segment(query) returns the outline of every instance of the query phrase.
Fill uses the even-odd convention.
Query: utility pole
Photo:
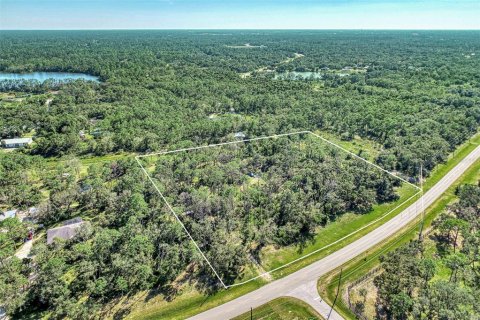
[[[253,307],[251,307],[251,313],[250,311],[251,318],[250,316],[251,320],[253,320]]]
[[[337,300],[340,290],[343,269],[341,269],[340,272],[339,281],[338,283],[336,295],[330,311],[328,315],[327,320],[329,320],[330,317]]]
[[[419,241],[422,241],[423,239],[423,234],[422,236],[424,225],[425,216],[424,201],[423,182],[423,163],[421,163],[420,168],[420,179],[421,197],[421,213],[422,219],[420,227],[419,237]]]

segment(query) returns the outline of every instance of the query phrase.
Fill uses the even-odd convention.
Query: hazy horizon
[[[445,31],[475,31],[480,32],[480,29],[374,29],[362,28],[357,29],[325,28],[321,29],[321,28],[316,29],[310,28],[297,29],[293,28],[285,29],[275,28],[225,28],[221,29],[217,28],[114,28],[106,29],[108,28],[97,29],[93,28],[73,29],[0,29],[0,31],[436,31],[440,32]]]
[[[440,1],[426,0],[417,1],[409,0],[405,1],[395,0],[384,1],[374,0],[340,0],[336,1],[290,0],[242,0],[223,1],[215,0],[194,1],[189,0],[63,0],[1,0],[0,5],[0,30],[464,30],[480,30],[480,1],[464,0],[457,1],[445,0]]]

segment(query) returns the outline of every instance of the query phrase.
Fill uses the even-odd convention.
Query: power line
[[[343,269],[341,267],[340,272],[339,281],[338,283],[336,295],[330,311],[328,315],[327,320],[329,320],[330,317],[336,303],[340,290]]]
[[[425,219],[424,197],[423,182],[423,163],[421,163],[420,166],[420,174],[419,172],[421,195],[421,212],[422,220],[420,226],[419,237],[419,241],[422,241],[423,235],[423,231]]]

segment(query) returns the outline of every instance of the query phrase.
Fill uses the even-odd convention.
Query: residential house
[[[50,229],[47,232],[47,244],[52,244],[55,238],[59,238],[64,240],[68,240],[73,238],[78,232],[81,226],[86,223],[80,218],[77,218],[65,221],[62,226]]]
[[[24,147],[29,145],[33,142],[32,138],[16,138],[12,139],[5,139],[1,140],[1,146],[4,148],[17,148]]]
[[[2,214],[0,214],[0,221],[2,221],[8,218],[15,218],[17,214],[18,209],[13,209],[15,210],[6,211]]]
[[[243,139],[247,136],[242,132],[238,132],[234,134],[234,137],[238,139]]]

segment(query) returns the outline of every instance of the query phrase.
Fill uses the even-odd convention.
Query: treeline
[[[478,299],[480,295],[479,245],[480,241],[480,185],[463,185],[457,190],[458,202],[450,206],[433,224],[433,230],[426,242],[415,241],[396,250],[381,258],[382,274],[376,277],[374,282],[378,290],[378,298],[376,304],[378,319],[448,319],[463,320],[477,319],[480,314]]]
[[[80,81],[64,85],[48,107],[30,99],[2,109],[0,124],[2,137],[10,137],[36,129],[37,144],[32,153],[47,156],[94,153],[101,154],[122,150],[141,152],[158,150],[179,142],[213,143],[224,139],[229,132],[243,131],[253,136],[307,129],[324,129],[350,140],[356,135],[376,141],[385,148],[376,161],[388,169],[401,171],[416,177],[421,163],[426,174],[456,146],[466,140],[476,131],[480,118],[479,59],[474,53],[480,50],[478,32],[383,32],[325,31],[297,32],[277,31],[216,33],[169,31],[53,32],[2,32],[0,51],[2,58],[0,70],[15,72],[39,70],[84,72],[102,77],[103,84],[87,84]],[[242,79],[237,72],[251,71],[267,66],[292,70],[315,70],[328,67],[332,71],[356,65],[366,70],[342,77],[333,74],[319,81],[281,81],[258,76]],[[227,47],[245,43],[266,47],[248,49]],[[95,139],[82,140],[79,136],[81,129],[94,134]],[[288,63],[281,63],[295,53],[305,55]],[[214,120],[208,117],[214,113],[220,116]]]
[[[48,79],[43,82],[36,80],[27,80],[23,79],[21,80],[4,80],[0,81],[0,92],[22,92],[39,94],[47,92],[50,90],[59,90],[62,88],[66,81],[55,80],[53,79]]]

